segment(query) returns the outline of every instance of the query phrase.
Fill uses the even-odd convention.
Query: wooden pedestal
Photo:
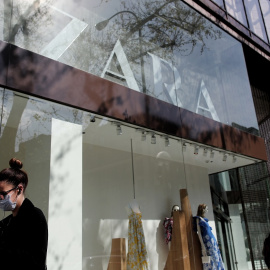
[[[166,263],[164,270],[190,270],[190,264],[188,248],[188,242],[187,238],[186,229],[185,215],[183,211],[178,211],[173,213],[173,226],[172,237],[171,246]]]
[[[112,239],[111,253],[109,262],[107,270],[125,270],[127,269],[126,264],[126,253],[125,238],[116,238]]]
[[[187,191],[186,189],[180,189],[181,208],[185,214],[186,226],[186,231],[188,242],[189,250],[190,266],[192,270],[202,270],[203,266],[201,260],[201,246],[197,233],[193,230],[192,225],[192,213]]]

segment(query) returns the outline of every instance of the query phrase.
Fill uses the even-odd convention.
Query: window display
[[[192,229],[192,218],[202,200],[208,205],[209,224],[215,236],[215,219],[209,180],[209,174],[235,167],[254,163],[253,159],[238,155],[234,162],[229,151],[227,160],[223,161],[224,152],[214,148],[206,152],[203,145],[149,130],[102,116],[11,91],[4,89],[2,93],[2,119],[0,143],[1,147],[0,165],[5,166],[6,160],[11,154],[23,160],[26,169],[32,180],[27,189],[27,195],[44,214],[48,224],[49,233],[47,259],[48,270],[56,270],[60,268],[67,270],[81,269],[86,270],[115,270],[116,264],[122,270],[135,266],[134,261],[149,270],[162,270],[177,266],[185,269],[202,270],[200,243],[197,236]],[[164,217],[173,217],[173,226],[170,232],[171,244],[167,244],[165,238]],[[238,223],[234,222],[233,230],[238,230]],[[240,219],[239,211],[235,215],[234,220]],[[139,233],[139,237],[133,236],[136,229]],[[215,159],[209,153],[214,153]],[[139,247],[135,248],[134,243]]]

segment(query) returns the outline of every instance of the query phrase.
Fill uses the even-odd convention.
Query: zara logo
[[[168,100],[173,104],[179,107],[183,107],[183,104],[176,93],[175,89],[180,89],[181,83],[181,78],[179,73],[175,66],[163,59],[153,54],[149,53],[147,54],[152,58],[153,72],[154,84],[155,92],[156,96],[160,96],[164,91]],[[100,77],[104,78],[105,74],[119,78],[126,81],[128,87],[134,90],[139,91],[139,87],[129,64],[125,53],[121,44],[119,40],[117,40],[103,71]],[[201,110],[206,111],[210,113],[213,119],[220,122],[220,120],[218,116],[208,91],[203,80],[201,80],[199,92],[198,99],[196,103],[196,114]],[[172,84],[164,83],[162,76],[162,66],[164,64],[170,68],[174,76],[174,81]],[[122,69],[123,75],[110,70],[109,71],[109,67],[114,55],[115,55]],[[200,105],[203,97],[206,105]]]

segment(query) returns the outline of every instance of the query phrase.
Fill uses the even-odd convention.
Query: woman
[[[23,165],[20,160],[14,158],[9,161],[10,168],[5,169],[0,172],[0,208],[4,211],[12,211],[12,214],[0,221],[0,255],[1,259],[0,268],[3,269],[16,270],[20,269],[35,270],[42,270],[46,269],[46,260],[48,236],[47,222],[44,215],[41,210],[35,207],[29,199],[25,198],[25,192],[28,182],[28,177],[26,172],[22,170]]]

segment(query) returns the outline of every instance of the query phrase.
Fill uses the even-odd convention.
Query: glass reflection
[[[198,13],[180,1],[172,0],[143,1],[135,2],[130,0],[122,1],[117,0],[101,1],[50,0],[36,1],[22,1],[14,0],[12,14],[13,14],[9,37],[10,42],[24,48],[128,87],[137,91],[142,92],[164,101],[226,124],[233,125],[248,131],[249,127],[258,128],[241,44]]]

